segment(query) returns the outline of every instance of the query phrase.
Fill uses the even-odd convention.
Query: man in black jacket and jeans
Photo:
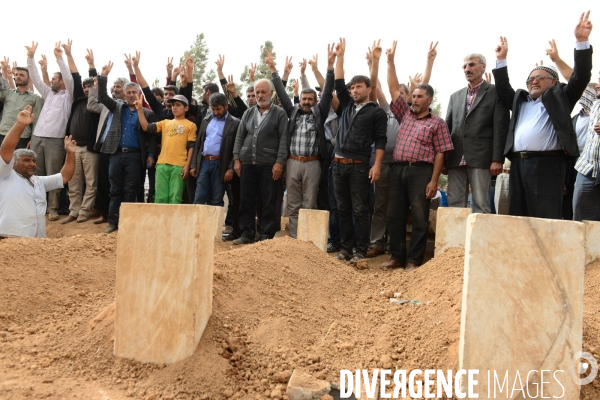
[[[340,260],[348,260],[355,266],[359,260],[365,258],[369,242],[370,226],[367,195],[370,183],[377,181],[380,176],[380,168],[385,151],[387,124],[387,113],[375,103],[376,91],[371,87],[371,83],[377,84],[377,78],[381,48],[378,43],[373,45],[373,63],[371,69],[371,78],[364,76],[355,76],[349,83],[349,91],[344,80],[344,67],[345,39],[341,39],[336,48],[337,62],[335,68],[335,87],[340,104],[337,110],[339,125],[334,151],[333,170],[334,189],[338,207],[341,236],[341,251],[336,257]],[[371,146],[375,142],[376,159],[373,167],[369,169]],[[352,258],[352,249],[354,241],[354,233],[356,233],[356,252]],[[353,223],[353,214],[355,219],[355,227]]]

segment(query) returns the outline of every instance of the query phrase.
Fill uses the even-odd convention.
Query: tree
[[[254,74],[255,81],[261,79],[266,79],[270,81],[272,80],[271,73],[265,61],[266,53],[265,55],[265,50],[271,50],[273,53],[273,60],[276,61],[276,54],[273,50],[273,43],[267,39],[264,44],[260,46],[260,60],[256,67],[256,70]],[[247,87],[250,86],[250,78],[249,73],[250,67],[246,65],[240,77],[241,82]],[[293,99],[293,89],[291,85],[294,80],[290,79],[286,88],[289,96]],[[283,65],[279,67],[280,75],[281,76],[283,72]]]
[[[160,82],[159,78],[156,78],[153,82],[152,84],[152,88],[161,88]]]
[[[438,95],[437,88],[436,90],[435,88],[434,93],[433,101],[430,107],[432,111],[432,115],[433,114],[439,117],[443,118],[441,114],[442,114],[442,107],[440,102],[439,104],[437,93]]]
[[[214,81],[216,74],[212,69],[205,74],[208,58],[209,50],[203,33],[201,33],[196,36],[196,40],[190,47],[188,51],[195,64],[193,79],[194,93],[197,98],[201,98],[203,92],[203,88],[206,83]],[[182,57],[181,61],[184,61]]]

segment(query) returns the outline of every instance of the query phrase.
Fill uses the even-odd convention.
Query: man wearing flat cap
[[[559,82],[557,68],[540,65],[533,69],[526,80],[527,90],[514,90],[509,82],[506,57],[508,50],[507,38],[500,37],[501,42],[496,48],[497,64],[493,72],[499,99],[512,110],[512,114],[504,153],[511,161],[509,195],[510,193],[509,215],[561,219],[562,215],[563,187],[566,170],[566,156],[578,156],[579,152],[576,135],[571,122],[570,113],[579,100],[591,78],[592,58],[592,49],[588,41],[592,28],[588,12],[582,14],[575,30],[576,42],[574,70],[567,84]]]

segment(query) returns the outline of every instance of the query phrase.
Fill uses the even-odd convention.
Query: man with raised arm
[[[378,181],[386,142],[387,116],[384,110],[375,103],[378,71],[381,48],[378,43],[373,42],[373,66],[370,77],[359,75],[353,77],[347,86],[344,79],[344,58],[346,42],[342,37],[336,47],[335,87],[339,103],[337,111],[339,119],[339,126],[335,145],[332,171],[338,210],[341,235],[341,249],[336,258],[340,260],[346,260],[355,265],[366,256],[369,240],[370,223],[367,196],[369,184]],[[373,167],[369,168],[369,163],[374,142],[376,157]],[[356,252],[353,256],[353,246],[356,233]]]
[[[397,44],[394,40],[392,48],[387,50],[388,70],[388,83],[392,101],[390,108],[400,126],[393,154],[393,162],[389,169],[389,195],[391,200],[388,205],[387,224],[390,240],[391,259],[380,265],[382,269],[406,268],[406,273],[414,270],[422,264],[426,248],[430,200],[436,195],[439,176],[443,167],[445,153],[454,150],[448,129],[444,120],[432,114],[430,108],[434,94],[433,88],[427,84],[419,84],[412,94],[412,107],[409,106],[400,92],[394,59]],[[407,253],[406,238],[406,229],[409,211],[412,217],[412,229],[410,247]]]
[[[70,71],[74,81],[74,99],[66,129],[66,134],[72,137],[77,144],[75,156],[75,172],[69,184],[69,215],[61,221],[61,225],[76,221],[80,223],[87,221],[89,216],[94,210],[97,188],[98,164],[98,152],[94,150],[98,125],[99,115],[91,112],[87,109],[89,91],[93,84],[93,77],[97,75],[95,68],[90,68],[89,77],[82,81],[81,76],[78,71],[71,53],[72,40],[62,46],[67,57]]]
[[[33,122],[32,106],[27,106],[18,115],[15,123],[0,146],[0,210],[0,237],[29,237],[46,238],[46,223],[45,219],[46,207],[46,192],[61,188],[72,178],[75,166],[74,159],[76,144],[69,135],[63,138],[63,145],[67,154],[65,163],[59,173],[47,176],[36,176],[36,153],[28,149],[19,149],[15,150],[21,135],[27,126]]]
[[[54,52],[60,71],[53,74],[50,87],[45,85],[38,71],[34,57],[38,44],[33,41],[31,46],[26,46],[28,59],[28,69],[35,88],[41,95],[44,103],[32,136],[31,149],[37,154],[36,175],[40,176],[57,174],[61,170],[65,156],[64,140],[66,127],[70,114],[73,101],[74,82],[67,65],[63,59],[63,50],[59,41],[55,44]],[[48,192],[48,206],[49,220],[54,221],[58,220],[59,199],[60,189]]]
[[[108,217],[108,226],[104,233],[110,233],[118,230],[119,212],[121,202],[135,202],[141,175],[141,169],[154,165],[155,143],[155,135],[146,133],[141,127],[139,123],[138,113],[135,105],[140,91],[137,84],[130,82],[124,85],[125,100],[111,98],[107,91],[107,77],[114,65],[110,62],[102,68],[102,72],[98,79],[98,101],[106,107],[112,114],[112,120],[101,148],[101,152],[110,154],[109,167],[110,193],[110,201]],[[146,109],[142,109],[147,121],[151,123],[155,121],[154,113]]]
[[[13,71],[16,85],[16,89],[12,89],[9,85],[10,82],[5,79],[4,74],[9,68],[9,60],[0,61],[3,73],[0,77],[0,102],[3,102],[4,106],[0,123],[0,144],[1,144],[9,130],[13,127],[16,121],[18,114],[28,105],[32,107],[32,112],[35,116],[34,122],[26,127],[16,148],[26,148],[31,139],[32,130],[34,129],[43,104],[41,97],[29,89],[30,78],[28,69],[23,67],[16,67]],[[13,79],[7,74],[8,80]]]
[[[298,106],[292,103],[278,74],[271,51],[267,50],[265,61],[272,74],[272,81],[283,108],[287,113],[289,120],[286,137],[289,154],[286,166],[287,207],[289,214],[289,228],[291,237],[296,238],[299,209],[305,204],[303,208],[316,209],[320,175],[320,161],[330,158],[331,154],[328,154],[324,128],[324,124],[330,109],[334,81],[333,66],[335,59],[334,45],[328,48],[328,62],[327,77],[323,97],[318,102],[316,90],[308,88],[302,89],[300,102]]]
[[[514,90],[509,80],[507,66],[508,43],[505,37],[500,37],[500,43],[496,48],[497,64],[493,71],[498,97],[512,112],[504,153],[511,161],[509,194],[510,198],[509,215],[561,219],[562,215],[563,188],[566,169],[566,160],[565,155],[578,156],[579,152],[576,135],[572,125],[570,114],[591,79],[592,51],[588,39],[592,29],[588,11],[582,14],[575,30],[576,43],[574,69],[567,84],[558,82],[558,73],[555,68],[540,65],[534,68],[526,81],[527,90]]]

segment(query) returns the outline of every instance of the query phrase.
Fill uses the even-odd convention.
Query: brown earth
[[[452,249],[409,274],[398,271],[381,271],[377,267],[387,256],[369,260],[369,269],[357,271],[319,251],[313,245],[285,237],[242,247],[216,241],[213,313],[196,352],[192,357],[169,366],[144,364],[112,356],[113,341],[116,235],[101,234],[106,226],[88,223],[63,225],[48,223],[48,239],[5,239],[0,242],[0,399],[78,398],[85,399],[168,399],[285,398],[285,384],[293,368],[301,368],[321,379],[339,383],[339,370],[385,367],[392,369],[457,369],[464,250]],[[584,310],[584,349],[599,358],[599,329],[600,261],[588,265],[586,272]],[[584,386],[581,399],[600,399],[599,378],[594,385]],[[421,304],[392,304],[389,300],[396,291],[401,299],[416,300]]]

